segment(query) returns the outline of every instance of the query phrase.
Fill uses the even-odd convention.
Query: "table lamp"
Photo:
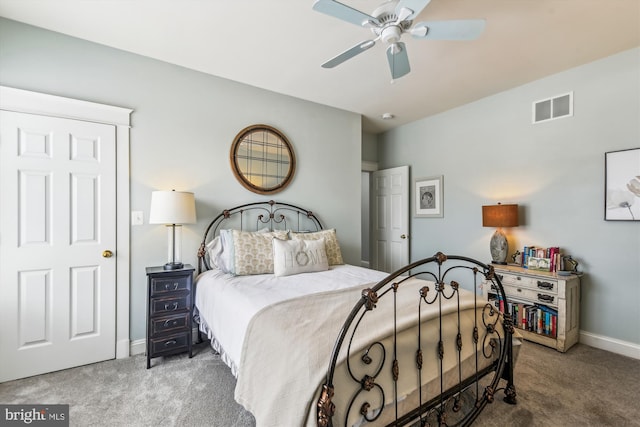
[[[508,204],[504,205],[499,203],[496,205],[482,206],[482,222],[484,227],[498,227],[490,240],[490,250],[492,258],[492,263],[497,264],[506,264],[506,259],[508,252],[508,242],[502,227],[513,227],[518,226],[518,204]]]
[[[181,260],[181,238],[176,239],[176,233],[181,237],[181,224],[191,224],[196,222],[195,201],[194,194],[190,192],[180,192],[173,190],[171,191],[152,191],[149,224],[163,224],[167,225],[168,233],[168,257],[169,261],[164,266],[164,270],[172,270],[184,268]],[[176,246],[176,240],[178,240],[178,244]]]

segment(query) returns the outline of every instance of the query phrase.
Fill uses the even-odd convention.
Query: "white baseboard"
[[[146,351],[146,339],[139,339],[137,340],[131,341],[130,352],[130,356],[134,356],[140,354],[144,354]]]
[[[640,359],[640,345],[633,343],[608,337],[599,335],[584,331],[580,331],[579,342],[586,345],[629,357],[636,359]]]

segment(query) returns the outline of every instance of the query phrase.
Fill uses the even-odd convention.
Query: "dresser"
[[[192,357],[192,322],[193,302],[192,289],[194,268],[190,265],[184,265],[183,269],[165,270],[163,266],[147,267],[146,272],[148,280],[147,327],[146,353],[147,357],[147,369],[151,368],[151,359],[156,357],[170,355],[189,351],[189,357]]]
[[[579,338],[580,298],[580,275],[574,274],[561,275],[556,273],[526,269],[516,266],[504,265],[494,265],[495,273],[500,279],[509,303],[509,310],[514,317],[514,324],[522,335],[524,339],[548,346],[564,353],[572,346],[577,343]],[[485,296],[499,307],[504,309],[496,299],[495,288],[491,285],[483,287]]]

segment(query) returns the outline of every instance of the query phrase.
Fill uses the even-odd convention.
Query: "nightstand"
[[[565,352],[579,341],[580,278],[579,274],[568,274],[562,275],[549,272],[532,270],[510,265],[495,265],[495,273],[500,279],[510,304],[510,311],[513,315],[515,324],[524,339],[548,346],[561,352]],[[485,286],[484,292],[489,301],[495,301],[495,289]]]
[[[194,267],[185,263],[184,268],[175,270],[166,270],[161,266],[145,268],[148,280],[147,329],[146,351],[147,357],[147,370],[151,365],[151,359],[155,357],[170,355],[188,351],[190,359],[192,355],[192,317],[193,307],[192,288]]]

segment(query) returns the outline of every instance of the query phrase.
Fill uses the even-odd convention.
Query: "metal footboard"
[[[362,291],[362,295],[345,321],[335,342],[325,380],[317,404],[317,424],[321,427],[350,425],[356,416],[359,425],[420,426],[432,425],[463,426],[471,424],[499,390],[504,390],[506,402],[516,404],[516,392],[513,379],[513,323],[504,289],[492,266],[467,257],[438,254],[432,257],[415,262],[395,272],[372,287]],[[364,345],[354,345],[359,329],[368,324],[392,324],[392,337],[382,337]],[[482,287],[492,285],[496,288],[504,307],[501,311],[483,298]],[[389,323],[368,323],[368,317],[373,316],[381,304],[391,307]],[[340,389],[335,387],[337,367],[342,362],[348,378],[340,380]],[[403,390],[407,382],[416,384],[409,398]],[[436,317],[427,322],[422,317],[428,311],[437,312]],[[409,328],[402,320],[408,316],[415,319]],[[336,405],[340,405],[341,419],[335,419]],[[474,294],[465,291],[465,302],[461,302],[462,288]],[[402,355],[400,351],[410,351],[410,356]],[[386,376],[391,379],[385,383],[381,378]],[[405,289],[414,294],[404,296]],[[402,306],[398,301],[410,301]],[[461,318],[471,319],[465,324]],[[414,343],[407,348],[406,341]]]

